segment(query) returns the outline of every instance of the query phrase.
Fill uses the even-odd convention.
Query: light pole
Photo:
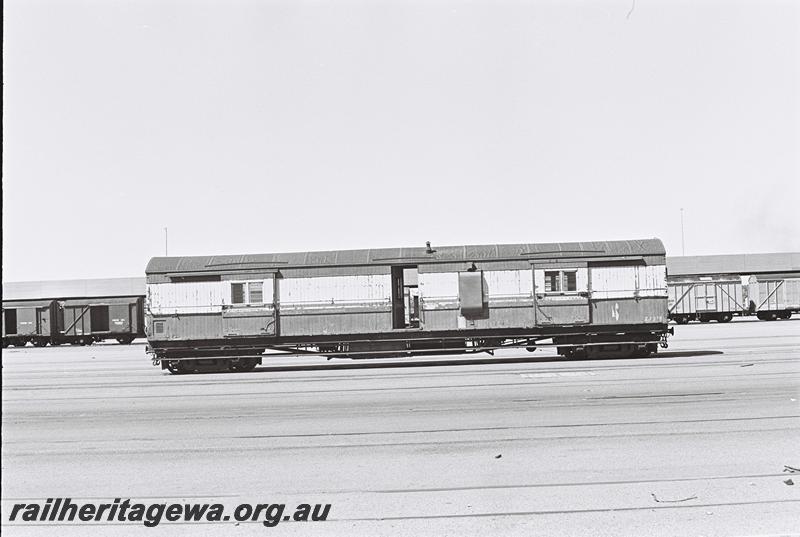
[[[684,229],[684,217],[683,219],[684,209],[680,207],[681,225],[681,238],[682,252],[682,256],[685,256],[685,248]]]
[[[166,227],[164,227],[165,241],[165,256],[168,256],[168,228]]]

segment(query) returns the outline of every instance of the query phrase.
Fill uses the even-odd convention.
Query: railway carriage
[[[224,256],[153,258],[147,266],[146,333],[154,362],[173,372],[252,369],[266,357],[265,350],[294,354],[321,353],[333,357],[358,358],[420,354],[482,352],[508,347],[555,346],[560,354],[572,357],[645,356],[666,345],[668,319],[665,250],[659,239],[602,242],[434,247]]]

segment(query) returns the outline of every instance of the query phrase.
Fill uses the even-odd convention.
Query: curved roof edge
[[[431,245],[432,253],[423,247],[323,251],[315,252],[250,254],[182,257],[153,257],[147,265],[146,274],[213,272],[276,268],[299,268],[327,266],[379,265],[430,262],[441,263],[489,260],[518,260],[542,258],[579,258],[665,255],[665,248],[660,239],[653,238],[632,240],[558,243],[445,246]]]

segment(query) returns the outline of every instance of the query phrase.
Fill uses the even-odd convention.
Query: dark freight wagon
[[[57,330],[57,303],[51,299],[41,301],[11,301],[3,302],[2,311],[2,341],[4,349],[10,345],[23,346],[30,342],[37,346],[43,346],[50,342]]]
[[[86,344],[107,339],[115,339],[121,343],[126,344],[141,336],[143,332],[143,297],[130,297],[94,298],[74,299],[59,301],[59,336],[62,342]]]
[[[3,301],[3,346],[23,346],[30,342],[37,346],[68,344],[87,345],[107,339],[114,339],[124,344],[130,343],[137,337],[144,337],[144,313],[143,308],[144,296],[129,297],[93,298],[58,300],[26,301]]]
[[[555,346],[563,356],[646,356],[666,342],[668,316],[665,253],[659,239],[607,242],[439,247],[151,259],[147,269],[146,321],[149,344],[155,360],[173,372],[190,371],[203,366],[236,370],[250,369],[261,362],[264,349],[293,353],[323,353],[333,357],[366,357],[457,352],[480,352],[509,347]]]

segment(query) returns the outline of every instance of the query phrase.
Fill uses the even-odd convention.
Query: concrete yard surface
[[[800,318],[790,320],[678,326],[668,349],[649,359],[566,361],[549,349],[534,352],[516,351],[449,358],[361,361],[277,357],[250,373],[171,375],[151,365],[142,344],[3,349],[2,528],[4,535],[593,535],[799,535],[800,526]],[[71,498],[73,502],[112,503],[116,497],[140,503],[221,503],[230,519],[222,522],[167,522],[148,528],[140,522],[30,522],[8,519],[15,504],[45,503],[48,498]],[[285,504],[288,515],[300,504],[331,504],[327,522],[284,521],[267,528],[261,521],[235,522],[232,515],[237,504]]]

